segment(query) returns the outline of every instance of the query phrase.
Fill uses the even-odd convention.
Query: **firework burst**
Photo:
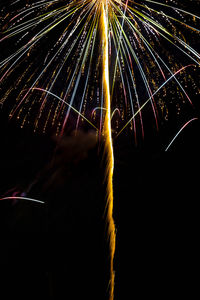
[[[119,109],[121,118],[112,126],[116,134],[126,125],[128,120],[136,139],[139,128],[144,136],[144,127],[142,113],[143,108],[146,101],[152,108],[152,112],[157,128],[159,117],[167,118],[167,105],[164,100],[167,90],[168,82],[174,82],[178,93],[187,101],[191,101],[185,89],[187,79],[178,80],[179,71],[183,71],[182,67],[191,64],[199,66],[199,55],[186,41],[179,27],[190,30],[192,37],[200,32],[197,28],[198,16],[186,13],[184,9],[179,8],[176,4],[170,5],[154,1],[143,1],[138,3],[134,1],[91,1],[68,1],[56,0],[46,1],[28,2],[24,7],[24,1],[12,1],[9,8],[2,8],[1,57],[0,69],[1,95],[1,104],[7,99],[15,99],[14,103],[10,100],[10,118],[14,117],[18,119],[22,127],[29,123],[33,125],[35,130],[41,129],[45,132],[53,126],[58,133],[64,131],[67,125],[77,128],[87,121],[102,134],[105,115],[105,103],[104,90],[102,84],[102,62],[104,53],[101,46],[101,2],[105,3],[108,26],[109,68],[110,90],[112,104],[111,111]],[[174,53],[179,53],[183,58],[178,60]]]
[[[114,297],[114,273],[113,262],[115,247],[115,227],[113,217],[113,192],[112,181],[114,161],[113,155],[112,134],[117,136],[128,127],[134,132],[134,139],[136,144],[138,135],[144,136],[145,129],[143,113],[144,107],[151,107],[152,120],[158,129],[160,118],[168,120],[168,106],[165,100],[167,94],[180,114],[180,106],[185,105],[193,105],[185,87],[189,82],[198,94],[198,87],[190,74],[186,77],[186,71],[189,67],[195,69],[200,65],[200,54],[188,43],[183,34],[186,30],[191,33],[191,43],[199,33],[198,24],[200,17],[185,10],[184,5],[180,6],[176,2],[143,0],[138,2],[130,0],[79,0],[27,1],[17,0],[1,8],[1,28],[0,45],[1,49],[0,78],[1,104],[9,109],[9,117],[17,119],[22,127],[31,124],[35,130],[46,132],[53,127],[59,135],[67,129],[77,129],[87,124],[105,138],[105,147],[108,160],[107,173],[108,190],[107,201],[108,230],[110,242],[111,266],[110,300]],[[112,119],[112,133],[111,130],[111,118],[117,110],[120,117]],[[169,83],[172,92],[168,92]],[[177,78],[182,73],[182,79]]]

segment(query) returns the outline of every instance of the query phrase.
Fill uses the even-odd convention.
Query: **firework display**
[[[196,48],[196,41],[199,37],[200,3],[193,1],[159,1],[145,0],[141,1],[123,0],[76,0],[30,1],[16,0],[1,4],[0,67],[0,105],[8,113],[9,119],[14,119],[22,128],[28,126],[35,130],[46,134],[53,129],[58,135],[81,128],[94,129],[97,135],[105,140],[105,150],[107,154],[107,167],[106,171],[107,187],[107,214],[108,232],[110,243],[110,300],[114,299],[114,268],[113,264],[115,249],[115,226],[113,218],[113,185],[112,181],[114,165],[113,144],[112,140],[118,137],[123,132],[128,130],[132,133],[135,145],[145,134],[145,128],[152,126],[156,132],[163,122],[169,122],[170,109],[174,110],[176,115],[186,117],[181,128],[166,149],[166,152],[184,128],[197,119],[190,91],[195,95],[199,94],[198,80],[199,76],[200,54]],[[195,3],[195,9],[189,6]]]
[[[89,122],[92,127],[102,132],[105,115],[102,82],[102,62],[103,53],[101,49],[101,1],[60,1],[13,1],[9,7],[5,5],[1,10],[1,79],[1,105],[5,104],[5,99],[16,99],[8,101],[10,109],[10,118],[16,118],[22,127],[29,124],[44,131],[53,126],[59,134],[67,125],[68,120],[71,116],[70,126],[77,129],[84,122]],[[106,8],[106,16],[108,23],[109,68],[111,103],[111,112],[118,111],[113,121],[113,130],[117,135],[128,124],[133,131],[137,140],[137,129],[140,135],[144,135],[145,128],[142,113],[145,106],[151,107],[154,120],[153,125],[159,126],[158,119],[168,119],[168,103],[172,101],[178,113],[183,102],[192,103],[186,87],[189,83],[198,93],[198,88],[190,74],[199,64],[199,55],[187,41],[184,35],[186,30],[190,32],[190,39],[191,45],[199,33],[198,25],[199,17],[186,11],[176,3],[149,1],[136,2],[132,1],[104,1]],[[186,75],[180,77],[180,72]]]

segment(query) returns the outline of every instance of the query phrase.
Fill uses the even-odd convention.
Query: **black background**
[[[173,295],[182,296],[186,294],[191,297],[197,291],[198,249],[199,215],[198,211],[199,185],[199,145],[198,141],[199,123],[197,120],[187,128],[168,152],[155,150],[156,144],[147,140],[142,150],[131,146],[130,137],[122,136],[115,146],[114,201],[114,215],[117,233],[117,241],[115,259],[116,280],[115,291],[115,299],[124,299],[125,295],[139,299],[145,296],[152,296],[157,299]],[[68,298],[77,299],[81,297],[106,299],[109,276],[109,253],[106,234],[104,213],[105,205],[105,189],[102,184],[104,176],[104,165],[98,148],[88,151],[88,157],[73,167],[73,172],[67,175],[68,165],[64,166],[66,173],[61,184],[57,187],[51,180],[46,191],[43,187],[53,171],[47,167],[47,171],[29,196],[47,202],[45,206],[28,202],[19,202],[14,205],[9,201],[1,201],[1,260],[2,286],[6,287],[6,300],[13,296],[56,299]],[[38,171],[48,166],[55,144],[51,137],[33,135],[10,124],[2,130],[1,165],[1,183],[4,188],[19,183],[24,187]],[[64,148],[58,155],[67,155],[71,150]],[[57,165],[58,172],[63,175],[62,167]]]

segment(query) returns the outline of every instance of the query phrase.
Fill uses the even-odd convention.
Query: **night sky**
[[[53,130],[46,133],[34,132],[32,126],[21,128],[17,120],[8,121],[8,106],[4,105],[0,109],[0,155],[1,175],[0,194],[5,197],[12,188],[21,192],[26,190],[29,197],[44,201],[46,205],[23,201],[0,201],[0,258],[1,274],[0,289],[1,299],[21,298],[32,299],[108,299],[109,265],[109,250],[106,232],[105,209],[105,165],[102,142],[96,144],[94,136],[94,132],[83,127],[76,137],[68,129],[60,141]],[[193,88],[189,87],[188,92],[195,106],[189,112],[184,108],[178,117],[173,106],[169,104],[169,122],[160,121],[159,131],[149,125],[151,120],[147,120],[144,139],[140,136],[136,146],[133,134],[128,128],[118,137],[113,140],[115,159],[114,182],[114,216],[117,240],[114,265],[116,273],[115,284],[115,300],[146,298],[163,299],[186,297],[193,300],[199,292],[196,272],[199,270],[199,248],[198,244],[199,228],[199,188],[200,152],[199,139],[200,121],[196,120],[186,127],[165,153],[165,149],[178,131],[190,118],[200,116],[199,95],[193,92]],[[190,1],[190,10],[196,13],[194,5],[196,1]],[[198,51],[200,47],[199,41],[193,41],[193,46]],[[144,113],[144,118],[148,118],[148,108]]]

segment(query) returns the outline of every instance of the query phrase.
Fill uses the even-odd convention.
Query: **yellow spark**
[[[105,147],[107,158],[107,167],[106,171],[107,179],[107,217],[110,254],[110,300],[114,300],[114,280],[115,276],[114,269],[114,259],[116,238],[115,229],[115,225],[113,217],[113,180],[114,162],[113,147],[112,143],[111,120],[111,102],[110,97],[109,74],[109,68],[108,45],[108,31],[107,8],[107,0],[101,0],[101,32],[102,36],[103,56],[103,88],[106,113],[105,114],[104,127]]]

